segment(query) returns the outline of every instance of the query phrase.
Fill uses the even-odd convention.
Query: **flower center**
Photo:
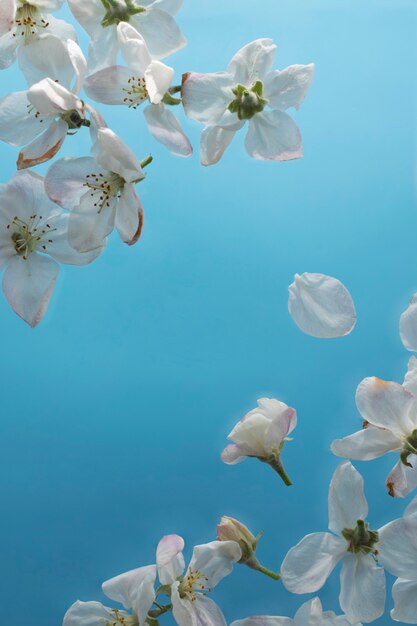
[[[369,530],[368,524],[362,520],[358,520],[355,529],[345,529],[342,531],[342,535],[349,543],[348,551],[354,553],[372,554],[376,556],[378,552],[374,547],[379,539],[377,531]]]
[[[110,207],[110,202],[115,198],[119,198],[125,184],[125,181],[122,177],[115,173],[110,172],[106,177],[103,173],[95,174],[88,174],[86,177],[87,181],[84,184],[90,191],[91,198],[95,198],[94,206],[99,214],[106,207]]]
[[[250,87],[239,84],[234,87],[232,91],[236,97],[228,106],[228,110],[234,114],[235,112],[240,120],[249,120],[257,113],[262,112],[268,101],[262,97],[263,93],[263,83],[258,80]]]
[[[25,41],[30,39],[36,34],[39,29],[44,29],[49,26],[49,22],[42,18],[42,16],[38,8],[28,3],[24,3],[21,7],[16,10],[15,25],[16,23],[16,32],[12,34],[14,37],[21,36],[25,38]]]
[[[17,255],[27,260],[29,255],[37,249],[42,252],[46,252],[48,244],[54,243],[49,234],[55,231],[48,223],[43,223],[43,217],[35,214],[30,217],[28,223],[16,216],[15,216],[12,222],[7,225],[7,230],[11,231],[11,238]]]
[[[123,88],[123,91],[128,95],[124,98],[124,102],[130,107],[135,109],[139,106],[146,100],[149,98],[147,89],[146,84],[145,78],[132,76],[128,81],[128,85],[127,88]]]
[[[109,621],[105,623],[105,626],[138,626],[138,618],[134,615],[129,615],[116,609],[114,609],[111,611],[114,616]]]
[[[129,22],[131,17],[146,11],[145,7],[139,6],[135,4],[135,0],[101,0],[102,3],[106,11],[105,15],[101,23],[103,27],[106,27],[119,24],[121,22]]]
[[[187,598],[193,602],[197,599],[197,594],[200,593],[205,595],[212,590],[207,586],[208,578],[200,571],[189,568],[189,569],[186,575],[179,585],[179,594],[181,598]]]
[[[85,126],[89,124],[85,118],[81,115],[79,111],[75,109],[73,109],[61,115],[61,119],[67,123],[69,129],[74,130],[81,128],[81,126]]]
[[[411,454],[417,455],[417,429],[415,429],[405,440],[400,456],[401,461],[404,465],[409,467],[413,467],[411,463],[409,463],[408,458]]]

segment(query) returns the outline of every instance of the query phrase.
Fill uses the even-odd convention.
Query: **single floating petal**
[[[401,314],[399,329],[400,327],[400,336],[403,344],[407,350],[417,352],[417,292],[412,298],[407,309]]]
[[[294,283],[289,286],[289,301],[288,306],[290,314],[297,325],[302,331],[312,336],[322,338],[332,338],[345,336],[351,332],[355,326],[357,317],[352,297],[344,285],[338,280],[332,277],[321,274],[311,273],[305,273],[301,275],[296,274]]]

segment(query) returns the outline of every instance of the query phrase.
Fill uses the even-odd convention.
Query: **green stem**
[[[150,154],[149,156],[145,158],[145,159],[141,161],[140,165],[142,169],[149,165],[153,160],[153,158]]]
[[[271,459],[266,460],[268,461],[267,462],[279,475],[283,481],[286,486],[291,486],[292,482],[287,474],[281,461],[280,457],[275,457]]]
[[[272,571],[268,569],[261,565],[258,566],[257,570],[276,581],[280,580],[281,578],[281,576],[279,574]]]
[[[159,606],[159,604],[157,609],[153,609],[148,612],[149,617],[156,619],[165,613],[166,613],[172,610],[172,604],[167,604],[169,605]]]
[[[182,87],[181,85],[177,85],[169,88],[169,90],[168,90],[171,95],[178,93],[180,93],[182,89]]]

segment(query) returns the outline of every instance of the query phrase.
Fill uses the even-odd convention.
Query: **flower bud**
[[[242,551],[242,555],[240,563],[246,563],[254,559],[254,555],[256,550],[256,545],[261,535],[255,537],[247,527],[236,519],[227,516],[223,516],[220,521],[217,527],[217,537],[219,541],[226,541],[231,540],[238,543]]]

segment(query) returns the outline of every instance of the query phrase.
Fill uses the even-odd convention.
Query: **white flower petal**
[[[83,106],[81,101],[77,96],[61,85],[50,78],[46,78],[31,86],[27,93],[29,102],[43,115],[60,115],[70,111],[75,110],[83,117]]]
[[[201,74],[191,72],[183,75],[182,94],[182,100],[185,112],[188,117],[195,120],[208,125],[212,125],[222,118],[227,110],[229,104],[234,100],[235,96],[232,91],[234,84],[232,78],[229,74],[222,72]]]
[[[20,46],[18,54],[20,68],[30,86],[48,77],[55,80],[68,89],[70,89],[75,73],[70,54],[68,44],[71,40],[64,41],[53,35],[45,33],[41,35],[29,46]],[[73,41],[73,45],[79,47]]]
[[[149,95],[150,102],[154,104],[159,104],[168,90],[174,76],[174,69],[160,62],[153,60],[145,72],[146,87]]]
[[[192,147],[180,124],[174,114],[166,107],[163,104],[147,106],[144,110],[144,114],[148,128],[153,137],[167,148],[175,155],[181,157],[187,157],[192,155]]]
[[[289,550],[281,566],[281,575],[284,586],[291,592],[300,594],[314,592],[322,587],[338,562],[346,553],[347,544],[345,540],[326,533],[315,533],[307,535],[295,546]]]
[[[278,109],[283,111],[291,107],[299,109],[312,83],[314,75],[314,64],[308,65],[293,65],[288,67],[281,71],[276,70],[268,74],[265,82],[263,95],[268,101],[268,105],[274,109]]]
[[[156,596],[154,586],[156,575],[156,565],[149,565],[127,572],[108,580],[103,583],[102,588],[105,594],[111,599],[121,603],[126,608],[133,609],[137,615],[141,626],[145,624],[146,618]]]
[[[295,626],[322,626],[322,620],[323,612],[321,603],[319,598],[317,597],[305,603],[300,607],[295,615],[294,620]]]
[[[377,566],[371,555],[356,554],[348,553],[344,560],[341,575],[341,580],[340,605],[347,618],[352,624],[359,621],[367,623],[375,620],[384,613],[385,599],[385,574],[383,569]]]
[[[36,326],[41,320],[47,309],[59,270],[59,266],[53,259],[33,252],[26,260],[17,255],[11,259],[6,268],[3,277],[3,292],[9,304],[16,313],[20,317],[32,327]]]
[[[102,626],[107,623],[113,623],[115,620],[115,610],[104,606],[98,602],[86,602],[76,601],[68,610],[64,617],[63,626]],[[124,611],[119,611],[119,616],[126,619],[131,616]]]
[[[362,477],[349,461],[339,465],[333,476],[330,484],[328,501],[329,509],[329,529],[335,533],[340,535],[343,529],[351,529],[355,528],[357,521],[366,519],[368,512],[368,505],[364,493],[364,482]]]
[[[121,53],[129,69],[140,76],[144,76],[145,72],[151,63],[152,59],[144,39],[142,36],[132,25],[122,21],[117,27],[117,35]]]
[[[294,620],[286,617],[272,616],[254,616],[239,620],[234,620],[230,626],[294,626]]]
[[[0,100],[0,140],[17,147],[25,144],[31,141],[38,135],[43,132],[50,122],[49,120],[45,120],[41,123],[35,116],[35,112],[30,110],[30,104],[28,100],[26,91],[21,91],[8,94]]]
[[[184,540],[178,535],[173,534],[163,537],[158,544],[157,548],[156,557],[159,581],[162,585],[171,584],[183,573],[185,567],[184,558],[182,552],[184,548]]]
[[[288,308],[293,319],[302,331],[315,337],[324,338],[340,337],[349,334],[355,326],[356,320],[355,308],[350,294],[344,285],[339,280],[322,274],[304,273],[300,276],[296,273],[294,282],[289,288],[289,299]]]
[[[242,555],[241,549],[238,543],[234,541],[213,541],[205,544],[195,546],[193,552],[189,567],[188,569],[197,570],[203,574],[207,579],[207,587],[211,589],[215,587],[224,577],[231,573],[234,564],[238,562]]]
[[[184,0],[146,0],[146,2],[142,2],[143,6],[147,6],[150,4],[156,8],[160,9],[165,11],[171,15],[175,15],[181,8],[183,4]]]
[[[277,110],[275,111],[264,111],[255,115],[249,122],[249,127],[245,142],[245,146],[249,155],[258,160],[263,160],[284,161],[301,158],[303,154],[302,151],[302,141],[300,132],[298,127],[292,118],[286,113]]]
[[[400,318],[400,334],[401,340],[407,350],[417,352],[417,294],[414,294],[406,310],[402,314]]]
[[[417,496],[415,497],[414,497],[412,501],[409,503],[404,512],[404,517],[414,516],[417,515]]]
[[[88,264],[95,260],[104,249],[104,245],[88,252],[81,253],[77,251],[69,244],[68,235],[68,230],[70,214],[62,212],[61,214],[51,218],[48,223],[49,223],[53,232],[51,236],[51,243],[46,244],[46,253],[52,257],[60,263],[79,266],[83,266]]]
[[[31,3],[34,4],[41,9],[49,11],[55,11],[59,10],[62,6],[64,2],[64,0],[35,0],[35,1]]]
[[[76,42],[77,40],[77,35],[76,31],[73,26],[69,23],[63,20],[55,18],[51,15],[46,15],[49,25],[45,32],[56,36],[64,41],[70,39]],[[32,44],[32,40],[28,45],[29,49]]]
[[[68,130],[68,124],[61,119],[51,122],[49,127],[20,152],[18,157],[17,166],[19,170],[25,169],[45,162],[53,158],[57,153],[61,147],[66,137]]]
[[[246,455],[262,458],[266,456],[266,453],[264,445],[265,441],[265,434],[270,424],[270,420],[260,412],[256,413],[252,413],[244,417],[244,419],[238,422],[228,436],[228,439],[232,441],[238,445],[240,449],[245,451]]]
[[[407,372],[405,376],[403,384],[404,388],[410,391],[417,399],[417,361],[416,357],[412,356],[408,362],[408,367]]]
[[[384,568],[397,577],[417,581],[417,518],[413,515],[392,521],[379,530],[379,539],[378,544],[379,560]]]
[[[296,412],[293,408],[287,407],[285,409],[273,418],[265,432],[264,439],[264,449],[268,455],[278,452],[283,441],[296,425]]]
[[[237,52],[229,64],[227,71],[233,75],[235,83],[244,84],[242,85],[250,86],[258,80],[263,80],[266,75],[271,69],[275,57],[276,46],[271,39],[263,38],[265,39],[258,39],[246,45]]]
[[[391,616],[393,620],[404,623],[413,624],[417,624],[417,581],[413,581],[397,579],[393,586],[392,591],[395,607],[391,612]]]
[[[224,463],[232,465],[242,462],[246,458],[246,454],[239,446],[234,444],[230,444],[225,448],[221,454],[221,458]]]
[[[402,461],[398,461],[389,475],[386,482],[388,492],[390,496],[395,497],[404,498],[417,487],[417,455],[412,454],[408,458],[408,463],[410,463],[412,467],[408,467],[403,464]]]
[[[5,216],[5,221],[10,222],[17,216],[24,221],[29,221],[31,216],[40,214],[46,219],[61,213],[61,209],[50,201],[45,191],[43,177],[30,170],[19,172],[4,186],[0,198],[1,213]]]
[[[129,81],[132,77],[132,72],[127,68],[120,66],[113,66],[102,69],[88,76],[84,83],[84,88],[88,96],[99,103],[114,105],[121,104],[128,104],[128,100],[129,96],[127,92],[129,88]]]
[[[16,50],[19,44],[19,40],[15,34],[15,29],[0,36],[0,69],[6,69],[14,63],[16,59]]]
[[[409,436],[413,430],[417,426],[414,408],[415,404],[415,397],[401,385],[397,383],[384,381],[375,377],[370,377],[363,380],[359,385],[356,392],[356,403],[359,411],[365,420],[375,426],[388,429],[398,437]]]
[[[101,22],[105,15],[105,10],[101,0],[68,0],[69,7],[75,18],[89,34],[92,38],[96,38],[100,33],[107,29],[103,29]],[[106,30],[111,30],[110,28]]]
[[[134,185],[126,184],[118,201],[116,210],[115,225],[121,239],[129,245],[135,244],[140,237],[143,225],[143,209],[139,198],[136,192]]]
[[[102,247],[107,236],[114,229],[116,199],[111,202],[109,207],[106,202],[100,212],[94,204],[96,200],[87,192],[81,199],[79,204],[71,211],[69,225],[68,234],[70,245],[76,250],[80,252],[88,252]]]
[[[369,425],[367,427],[347,437],[333,441],[331,448],[332,453],[338,456],[348,458],[354,460],[371,460],[379,457],[388,452],[399,450],[402,446],[401,440],[390,431]]]
[[[87,177],[94,173],[99,174],[95,160],[91,157],[86,157],[76,158],[66,157],[56,161],[49,169],[45,178],[45,189],[50,199],[54,202],[67,209],[72,209],[80,203],[81,198],[86,192],[86,185]]]
[[[173,584],[171,600],[173,605],[173,615],[178,626],[226,626],[226,621],[220,609],[214,601],[198,593],[195,601],[192,602],[189,598],[180,598],[178,591],[178,582]]]
[[[117,31],[115,27],[111,26],[104,28],[100,24],[100,31],[98,35],[92,39],[89,46],[88,67],[89,74],[98,71],[107,67],[116,65],[118,53],[118,46]]]
[[[174,19],[170,14],[160,9],[152,8],[131,18],[130,23],[143,37],[150,53],[153,58],[158,60],[166,57],[172,54],[186,45],[186,41]]]
[[[4,34],[9,32],[12,28],[14,24],[16,6],[15,4],[15,0],[2,0],[0,7],[0,36],[4,35]]]
[[[100,128],[97,132],[97,143],[93,150],[98,164],[108,171],[116,173],[129,183],[143,179],[145,176],[140,164],[135,155],[125,143],[109,128]]]
[[[205,166],[213,165],[219,161],[235,136],[235,131],[226,130],[218,126],[208,126],[202,130],[200,144],[200,156],[201,164]]]

